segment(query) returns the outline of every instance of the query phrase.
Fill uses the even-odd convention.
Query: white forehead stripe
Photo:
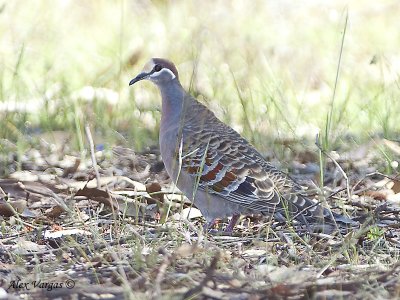
[[[151,78],[156,78],[162,74],[163,73],[169,73],[171,77],[171,79],[175,79],[176,77],[174,73],[170,70],[168,68],[165,68],[161,69],[161,70],[150,75]]]

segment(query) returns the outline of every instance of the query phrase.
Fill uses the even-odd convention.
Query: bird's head
[[[178,79],[178,72],[174,64],[166,59],[158,58],[152,58],[144,67],[141,73],[140,73],[128,83],[132,85],[137,82],[146,79],[151,81],[157,84],[162,84],[174,80],[175,78]]]

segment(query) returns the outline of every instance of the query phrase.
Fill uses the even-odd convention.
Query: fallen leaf
[[[399,143],[394,142],[386,139],[383,140],[383,141],[386,146],[395,153],[395,154],[400,155],[400,147]]]
[[[79,167],[81,162],[80,158],[74,158],[74,160],[75,160],[73,165],[65,168],[63,172],[62,177],[67,177],[69,175],[73,174],[77,171]]]
[[[19,239],[17,243],[18,244],[13,245],[12,247],[14,254],[16,254],[23,255],[46,250],[47,247],[44,245],[40,245],[36,243],[29,241],[21,239]]]
[[[10,173],[10,178],[15,179],[19,181],[30,181],[35,182],[39,180],[39,176],[29,171],[17,171],[11,174]]]
[[[116,185],[117,183],[124,182],[128,183],[133,186],[134,189],[138,191],[146,191],[146,189],[145,185],[139,182],[135,181],[132,180],[124,176],[101,176],[100,179],[100,186],[107,186]],[[97,179],[93,179],[89,181],[77,181],[69,179],[63,179],[63,182],[71,188],[77,189],[83,189],[84,187],[93,188],[97,188]]]
[[[108,198],[110,197],[109,193],[107,191],[96,188],[91,188],[87,186],[84,187],[76,192],[75,195],[76,196],[83,196],[90,199],[97,198],[97,197]]]
[[[46,211],[45,214],[46,216],[53,219],[58,218],[61,214],[65,212],[65,211],[61,206],[57,205],[55,205]]]
[[[92,234],[91,232],[79,229],[64,229],[66,230],[62,230],[54,231],[46,230],[44,233],[44,237],[45,239],[54,238],[52,239],[57,238],[74,235],[80,235],[91,236]]]
[[[330,290],[319,291],[314,295],[315,299],[350,299],[353,297],[351,297],[353,293],[351,291],[347,291],[337,290],[330,289]]]
[[[289,296],[293,294],[293,288],[289,285],[283,284],[281,283],[271,288],[272,293],[278,296],[285,297],[285,296]]]
[[[266,254],[266,250],[264,249],[249,249],[242,252],[242,256],[248,258],[256,258],[267,255]]]
[[[23,213],[26,208],[27,204],[27,201],[22,199],[18,200],[10,201],[5,201],[4,199],[0,199],[0,215],[6,217],[10,217],[16,214],[20,214]]]
[[[156,220],[156,216],[158,212],[158,208],[157,204],[150,204],[148,205],[144,203],[139,202],[135,200],[129,199],[115,199],[116,207],[117,211],[118,210],[126,216],[135,217],[149,217]]]
[[[162,192],[161,194],[161,185],[157,182],[151,182],[153,183],[146,184],[146,190],[147,192],[150,196],[151,197],[157,200],[162,203],[164,202],[164,196]]]
[[[174,251],[175,255],[180,258],[184,258],[189,256],[196,252],[197,248],[197,246],[196,245],[192,245],[185,243],[186,244],[182,244],[179,248]]]
[[[392,187],[391,188],[392,190],[395,194],[400,193],[400,181],[396,180],[393,180],[393,184],[394,183]]]
[[[387,199],[387,194],[384,193],[380,191],[365,191],[364,194],[366,196],[368,196],[374,199],[379,201],[383,201]]]
[[[398,194],[390,195],[387,197],[388,202],[392,203],[392,204],[397,206],[398,208],[400,205],[400,193],[396,193]]]
[[[212,289],[206,286],[203,286],[202,290],[202,294],[206,297],[204,298],[213,299],[224,299],[225,293],[221,291]]]
[[[6,290],[4,288],[0,287],[0,299],[9,299],[8,294]]]
[[[148,216],[149,217],[154,218],[157,212],[158,212],[158,208],[156,204],[149,204],[140,202],[136,199],[131,199],[126,197],[122,197],[118,195],[113,195],[101,189],[85,187],[79,190],[78,190],[75,196],[83,196],[87,198],[104,204],[108,206],[108,207],[112,207],[116,210],[124,214],[125,216],[138,217]]]
[[[194,207],[186,207],[188,208],[184,208],[181,213],[177,213],[173,215],[173,219],[178,221],[182,219],[186,219],[190,220],[196,218],[202,217],[201,211]]]
[[[32,211],[27,208],[25,208],[23,212],[20,214],[22,217],[29,218],[35,218],[37,217],[37,213],[36,213]]]

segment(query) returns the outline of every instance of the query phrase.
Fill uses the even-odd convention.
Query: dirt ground
[[[0,180],[1,237],[0,242],[0,295],[7,295],[11,299],[40,299],[60,297],[64,299],[119,299],[124,298],[145,299],[349,299],[396,298],[400,296],[399,263],[400,233],[400,183],[395,176],[382,175],[388,164],[379,159],[379,152],[375,146],[368,144],[351,151],[328,155],[324,175],[324,197],[317,186],[320,179],[319,167],[314,153],[291,152],[293,162],[288,166],[290,174],[307,187],[313,197],[320,200],[324,198],[334,211],[347,214],[362,224],[360,228],[345,234],[333,234],[309,233],[305,230],[258,216],[243,216],[231,236],[221,233],[228,220],[220,220],[213,233],[204,233],[202,229],[203,220],[199,211],[173,187],[166,173],[156,146],[141,153],[122,147],[96,152],[93,158],[53,151],[49,148],[30,149],[18,165],[11,156],[2,160],[9,174]],[[398,150],[400,145],[386,140],[379,140],[379,144]]]

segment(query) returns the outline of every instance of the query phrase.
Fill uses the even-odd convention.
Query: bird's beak
[[[129,82],[129,86],[130,86],[137,82],[148,78],[151,74],[151,72],[149,73],[143,72],[139,74]]]

